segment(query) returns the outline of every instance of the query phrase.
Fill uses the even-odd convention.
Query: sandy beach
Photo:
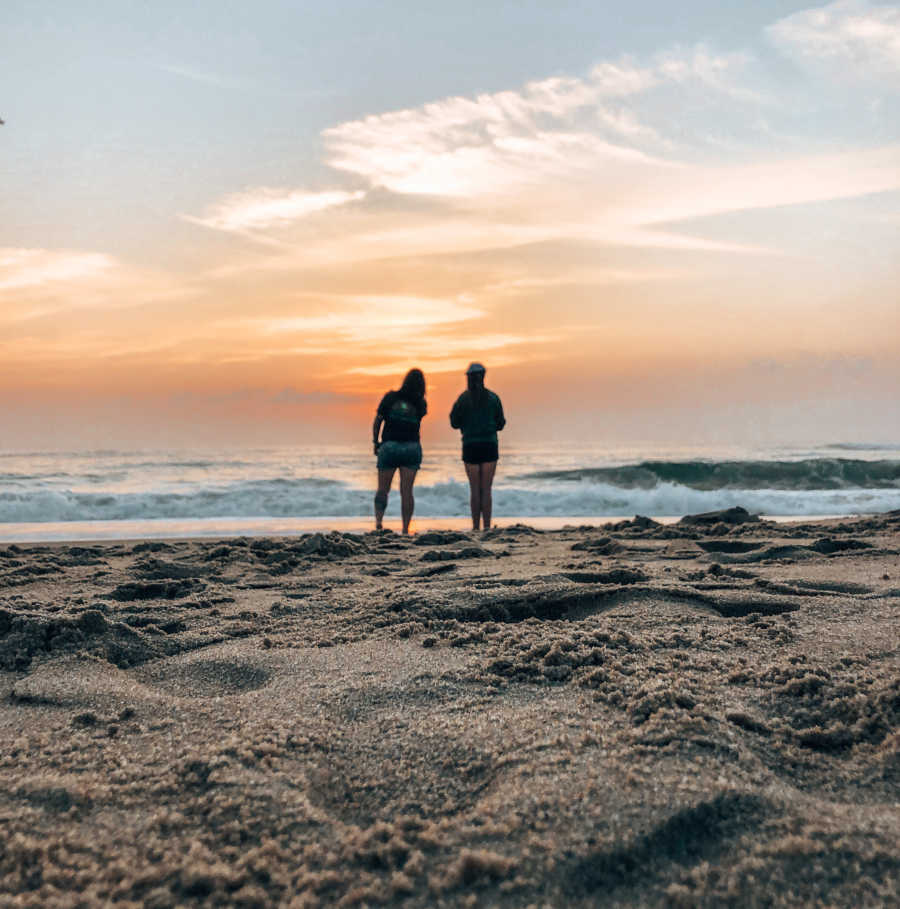
[[[548,532],[512,524],[481,534],[458,532],[319,534],[290,538],[3,545],[0,553],[0,906],[477,906],[895,906],[900,888],[900,513],[824,522],[775,524],[733,511],[663,527],[645,518]]]

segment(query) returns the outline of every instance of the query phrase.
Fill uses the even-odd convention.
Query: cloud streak
[[[24,248],[0,248],[0,321],[7,325],[76,310],[84,315],[90,310],[128,309],[148,304],[182,300],[195,296],[199,291],[192,283],[176,279],[169,275],[128,265],[104,253],[83,251]]]
[[[363,295],[347,298],[333,297],[327,300],[329,311],[321,315],[304,315],[256,320],[250,322],[266,335],[304,335],[327,333],[338,335],[348,340],[369,343],[380,343],[393,337],[407,338],[418,333],[483,317],[482,311],[454,301],[389,295]]]
[[[287,190],[261,187],[256,189],[227,196],[204,217],[184,215],[185,220],[208,228],[237,233],[249,233],[280,228],[319,212],[364,198],[365,192],[336,190],[316,192],[300,190]]]
[[[176,64],[159,64],[158,69],[170,74],[212,87],[229,89],[242,88],[246,87],[246,81],[232,76],[228,76],[200,69],[196,67]]]
[[[315,300],[320,312],[289,316],[242,319],[232,324],[222,323],[221,330],[253,339],[248,346],[259,358],[275,353],[306,357],[315,356],[345,359],[350,351],[361,364],[346,363],[343,370],[346,375],[379,376],[395,373],[397,351],[402,349],[404,359],[426,364],[431,372],[442,372],[459,368],[462,359],[471,359],[472,351],[491,352],[494,362],[515,363],[522,357],[514,351],[527,346],[532,351],[559,335],[494,330],[485,327],[487,313],[462,300],[382,295],[326,296],[310,295],[303,305],[307,310]]]
[[[93,278],[106,274],[115,267],[115,261],[103,253],[20,248],[0,248],[0,293],[45,287],[51,285]]]

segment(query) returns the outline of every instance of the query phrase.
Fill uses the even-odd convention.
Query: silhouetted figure
[[[376,529],[380,530],[395,470],[400,469],[401,512],[403,533],[407,535],[414,508],[413,487],[417,471],[421,465],[420,423],[427,411],[425,377],[420,369],[410,369],[399,390],[388,392],[379,404],[373,426],[374,451],[377,456],[378,486],[374,499]]]
[[[490,528],[492,513],[492,484],[499,455],[497,433],[504,428],[506,422],[500,398],[484,386],[485,366],[476,362],[469,365],[466,373],[468,388],[459,397],[453,406],[450,416],[451,427],[462,430],[462,456],[470,486],[470,506],[474,530]]]

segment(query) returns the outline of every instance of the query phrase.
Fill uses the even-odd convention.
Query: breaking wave
[[[617,467],[538,471],[520,475],[518,479],[605,484],[625,490],[650,490],[666,484],[681,486],[696,490],[777,490],[788,491],[874,489],[900,489],[900,461],[888,460],[871,461],[836,458],[792,461],[650,461]]]
[[[864,461],[833,459],[795,461],[646,461],[625,466],[542,471],[499,476],[495,484],[494,512],[498,517],[629,516],[636,514],[675,516],[741,505],[753,512],[776,515],[832,515],[879,512],[900,509],[900,461]],[[356,477],[352,483],[315,475],[302,477],[280,476],[215,483],[213,475],[169,489],[119,489],[113,481],[108,487],[70,488],[58,479],[51,484],[20,473],[17,482],[0,484],[0,523],[226,518],[352,517],[371,514],[373,489]],[[461,517],[468,514],[468,487],[464,480],[421,477],[414,490],[418,517]],[[388,515],[399,514],[399,494],[395,488],[390,497]]]

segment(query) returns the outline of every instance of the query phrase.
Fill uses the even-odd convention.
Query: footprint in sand
[[[271,679],[271,672],[262,666],[249,660],[229,657],[177,661],[170,660],[159,661],[140,670],[138,674],[142,681],[175,696],[189,698],[216,697],[238,695],[265,687]]]

